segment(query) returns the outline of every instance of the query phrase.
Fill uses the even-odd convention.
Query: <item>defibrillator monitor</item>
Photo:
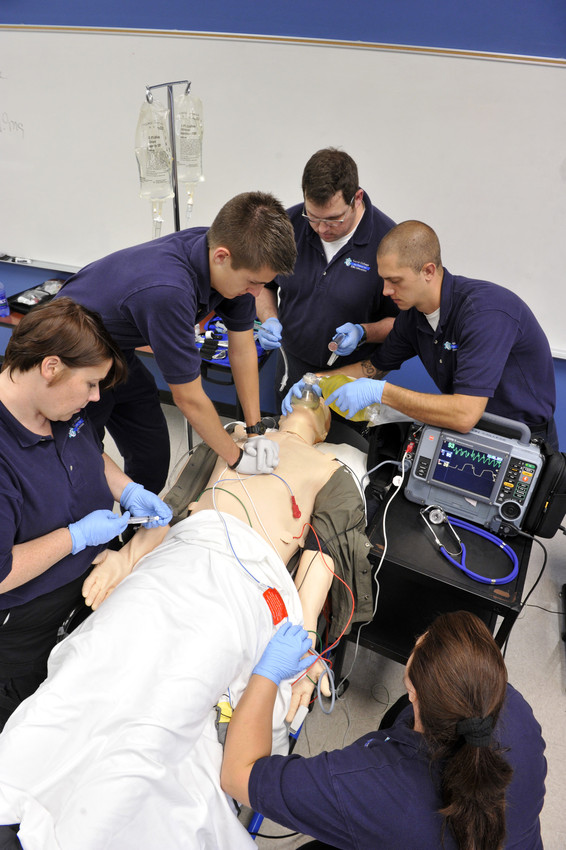
[[[465,434],[423,425],[419,438],[416,425],[413,434],[416,438],[410,452],[414,457],[404,495],[411,501],[424,505],[437,505],[448,512],[486,527],[493,531],[505,531],[506,527],[520,528],[544,462],[539,448],[522,434],[520,439],[476,428]]]

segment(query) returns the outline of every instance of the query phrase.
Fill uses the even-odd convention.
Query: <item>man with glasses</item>
[[[293,275],[284,278],[280,275],[260,293],[256,300],[258,316],[263,323],[258,338],[265,349],[283,348],[288,364],[287,370],[283,356],[279,357],[276,375],[276,391],[280,400],[294,383],[308,371],[316,372],[326,368],[330,354],[328,343],[338,332],[345,335],[336,351],[340,358],[334,368],[369,357],[389,333],[398,310],[391,300],[383,295],[383,282],[377,272],[376,258],[378,243],[395,224],[391,219],[372,205],[367,193],[359,187],[357,164],[346,152],[327,147],[315,153],[306,164],[302,179],[304,202],[287,210],[294,228],[298,256]]]

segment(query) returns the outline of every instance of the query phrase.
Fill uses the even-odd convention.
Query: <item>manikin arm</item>
[[[316,630],[319,616],[331,586],[334,575],[334,567],[333,560],[327,555],[322,556],[320,552],[305,550],[301,556],[294,581],[297,588],[303,611],[304,628],[309,632],[314,651],[320,652],[320,648],[317,644]],[[287,722],[291,722],[299,706],[303,705],[308,707],[316,683],[323,672],[324,668],[321,662],[317,661],[293,686],[290,706],[286,718]],[[322,689],[326,696],[330,694],[327,687]]]
[[[117,551],[107,549],[101,552],[92,563],[96,565],[83,584],[82,594],[85,598],[85,604],[96,610],[126,576],[130,574],[134,567],[142,557],[150,552],[162,542],[168,530],[169,526],[163,526],[150,529],[140,528],[127,544]]]

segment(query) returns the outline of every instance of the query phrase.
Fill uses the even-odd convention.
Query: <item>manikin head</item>
[[[324,399],[320,398],[317,407],[313,408],[310,404],[308,406],[302,403],[302,399],[293,398],[292,403],[293,410],[291,414],[281,416],[279,423],[279,431],[295,433],[314,445],[325,440],[330,426],[331,413],[330,408],[325,405]]]

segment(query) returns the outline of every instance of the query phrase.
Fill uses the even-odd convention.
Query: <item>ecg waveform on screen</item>
[[[467,464],[475,469],[478,466],[491,467],[497,471],[501,466],[502,458],[496,456],[459,446],[449,446],[448,449],[443,448],[441,451],[439,461],[456,457],[469,458],[471,463]],[[465,469],[466,463],[460,466],[456,463],[448,464],[460,469]]]
[[[480,495],[489,496],[503,461],[503,457],[493,454],[457,444],[447,440],[443,445],[439,454],[434,479]]]

